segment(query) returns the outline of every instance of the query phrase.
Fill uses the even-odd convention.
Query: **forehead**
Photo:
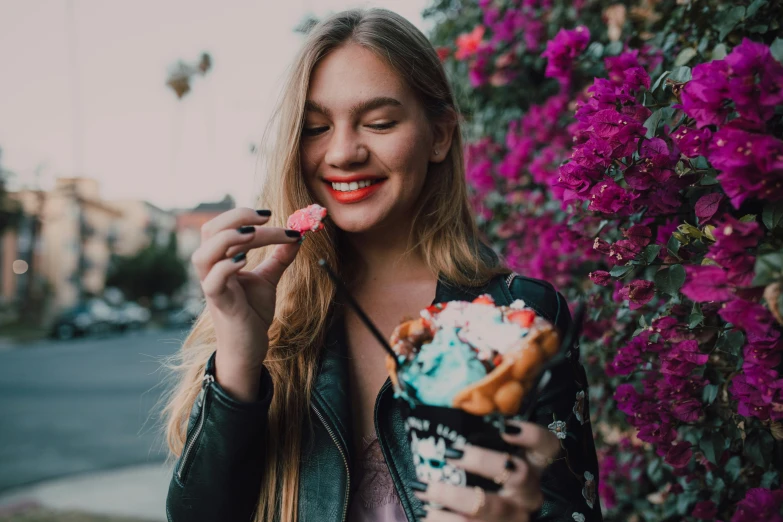
[[[373,97],[382,96],[395,98],[405,105],[412,102],[413,94],[410,89],[394,70],[372,52],[356,44],[348,44],[332,51],[316,65],[311,76],[307,99],[334,110],[346,110],[356,103]]]

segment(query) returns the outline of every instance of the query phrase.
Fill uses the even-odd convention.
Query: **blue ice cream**
[[[415,398],[422,403],[433,406],[443,406],[450,407],[456,394],[467,386],[482,379],[487,373],[485,367],[476,357],[471,347],[459,339],[457,333],[459,328],[445,327],[436,331],[432,342],[422,345],[419,352],[413,361],[404,362],[398,376],[407,386],[415,391]]]

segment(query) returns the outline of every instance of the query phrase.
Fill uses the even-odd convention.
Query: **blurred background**
[[[169,477],[157,412],[166,384],[160,361],[177,350],[191,322],[202,306],[199,286],[188,260],[198,245],[201,224],[234,206],[253,206],[261,182],[256,171],[257,145],[277,99],[284,71],[293,58],[309,23],[334,11],[357,6],[383,5],[405,16],[426,33],[425,0],[388,0],[384,2],[353,2],[342,0],[234,0],[223,4],[207,1],[0,0],[0,347],[0,521],[165,520],[164,503]]]

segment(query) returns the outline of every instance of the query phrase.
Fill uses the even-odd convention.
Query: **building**
[[[202,294],[198,277],[190,261],[191,256],[200,245],[201,241],[201,228],[204,224],[220,214],[235,207],[235,202],[231,196],[226,195],[222,201],[216,202],[202,203],[192,209],[177,211],[176,222],[178,253],[180,258],[187,261],[189,280],[187,287],[183,293],[186,298],[201,298]]]
[[[164,210],[148,202],[139,200],[118,200],[110,203],[122,212],[123,216],[116,224],[116,236],[112,252],[121,256],[130,256],[152,244],[161,247],[167,246],[170,240],[171,233],[175,231],[177,226],[177,218],[173,212]]]

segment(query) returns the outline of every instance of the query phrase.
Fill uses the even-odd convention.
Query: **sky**
[[[186,208],[231,194],[240,206],[252,206],[260,184],[252,145],[258,143],[276,101],[285,70],[301,44],[302,36],[292,30],[309,12],[318,17],[349,7],[380,6],[398,12],[427,34],[428,25],[421,19],[421,11],[430,3],[426,0],[349,1],[343,0],[95,0],[0,0],[0,143],[2,168],[12,172],[11,188],[52,188],[57,177],[83,176],[98,179],[102,199],[143,199],[163,208]],[[195,79],[190,92],[181,101],[165,83],[169,68],[179,60],[196,62],[203,51],[211,54],[214,68],[204,77]]]

